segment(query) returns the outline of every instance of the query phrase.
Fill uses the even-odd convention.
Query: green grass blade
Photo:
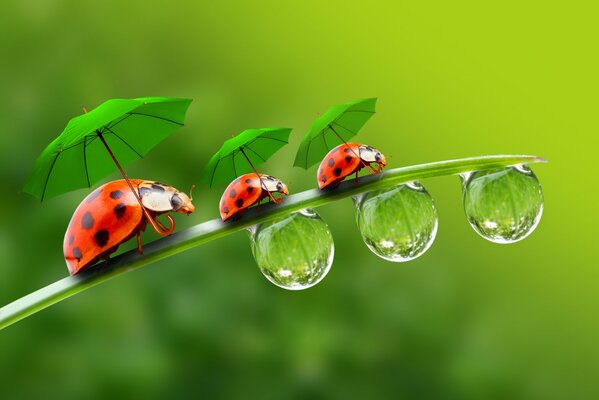
[[[23,297],[5,306],[0,309],[0,330],[55,303],[122,274],[176,254],[209,241],[214,240],[275,217],[306,208],[312,208],[364,192],[381,189],[414,180],[519,164],[529,164],[546,161],[540,157],[523,155],[492,155],[429,163],[388,170],[381,174],[362,177],[358,185],[352,180],[345,181],[336,189],[331,191],[309,190],[288,196],[281,205],[270,204],[251,209],[238,221],[224,223],[218,219],[205,222],[167,237],[159,239],[144,246],[144,255],[140,256],[136,250],[129,251],[73,277],[69,276]]]

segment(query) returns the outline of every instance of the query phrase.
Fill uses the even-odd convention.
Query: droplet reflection
[[[436,235],[438,223],[436,211],[433,199],[423,186],[416,182],[400,185],[388,190],[375,191],[354,197],[357,223],[363,239],[370,250],[378,256],[386,260],[397,262],[403,262],[412,260],[425,253],[432,244]]]
[[[533,232],[540,221],[543,209],[543,196],[540,184],[533,172],[526,166],[515,166],[513,167],[480,171],[462,175],[464,208],[469,222],[473,229],[482,237],[495,243],[512,243],[524,239]]]
[[[334,256],[334,245],[333,238],[326,224],[315,211],[307,209],[254,226],[249,229],[251,241],[252,253],[261,271],[268,280],[279,287],[290,290],[300,290],[308,288],[317,284],[324,278],[330,269]]]

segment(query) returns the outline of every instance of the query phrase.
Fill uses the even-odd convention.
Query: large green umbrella
[[[375,112],[376,98],[369,98],[354,101],[331,107],[327,112],[313,122],[311,129],[304,137],[297,152],[294,165],[306,169],[322,160],[329,150],[340,144],[345,143],[358,133],[361,128]]]
[[[142,204],[121,166],[141,158],[160,142],[182,125],[191,100],[187,99],[160,97],[148,97],[132,99],[110,99],[89,112],[84,108],[85,113],[70,120],[63,132],[49,144],[36,161],[33,169],[22,190],[42,200],[79,188],[89,187],[118,168]],[[143,208],[153,227],[157,228],[153,220]]]
[[[288,128],[263,128],[261,129],[249,129],[242,132],[236,136],[225,141],[221,147],[212,157],[204,169],[202,174],[201,181],[210,187],[216,183],[228,183],[243,174],[252,171],[258,174],[256,166],[265,161],[277,151],[288,143],[288,138],[292,129]]]

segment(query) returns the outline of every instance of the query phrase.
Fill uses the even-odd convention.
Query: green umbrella
[[[252,171],[258,174],[255,166],[265,161],[277,151],[288,143],[288,138],[292,129],[288,128],[263,128],[261,129],[249,129],[242,132],[236,136],[224,142],[220,149],[213,155],[204,169],[202,174],[201,181],[210,187],[216,183],[221,183],[225,184],[230,182],[242,174]]]
[[[160,97],[148,97],[132,99],[110,99],[89,112],[84,108],[85,113],[70,120],[63,132],[49,144],[36,161],[33,169],[22,190],[42,200],[79,188],[89,187],[115,170],[115,164],[140,202],[138,195],[134,190],[121,166],[141,158],[160,142],[182,125],[191,100],[187,99]],[[160,233],[154,221],[143,207],[154,229]]]
[[[310,130],[304,137],[297,152],[294,165],[306,169],[315,164],[321,161],[328,151],[340,144],[345,143],[358,133],[361,128],[370,118],[375,113],[376,97],[354,101],[331,107],[325,114],[315,120]]]

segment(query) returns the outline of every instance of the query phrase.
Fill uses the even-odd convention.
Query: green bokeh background
[[[525,153],[545,156],[551,163],[533,167],[544,189],[545,213],[535,234],[514,245],[495,245],[477,236],[464,218],[459,180],[451,176],[422,182],[435,199],[440,220],[436,242],[424,256],[405,265],[378,260],[363,244],[356,227],[351,200],[318,208],[335,237],[336,255],[330,274],[318,285],[304,292],[287,292],[269,283],[254,265],[246,233],[239,233],[196,248],[77,295],[0,332],[0,398],[232,398],[587,399],[599,398],[599,349],[597,243],[596,137],[597,133],[597,12],[586,2],[353,2],[284,2],[36,1],[3,1],[0,16],[0,171],[2,182],[0,240],[0,305],[67,275],[61,249],[63,235],[73,210],[89,191],[81,190],[42,203],[18,192],[39,152],[62,130],[69,118],[110,98],[161,95],[194,98],[186,125],[144,159],[128,167],[130,176],[165,181],[183,190],[199,180],[201,168],[226,137],[250,127],[293,126],[290,144],[262,169],[283,179],[293,193],[315,186],[315,171],[291,168],[295,150],[311,121],[331,105],[359,98],[379,96],[378,111],[357,138],[384,151],[392,167],[467,156],[498,153]],[[179,229],[219,216],[217,206],[221,188],[197,188],[197,211],[192,217],[176,216]]]

